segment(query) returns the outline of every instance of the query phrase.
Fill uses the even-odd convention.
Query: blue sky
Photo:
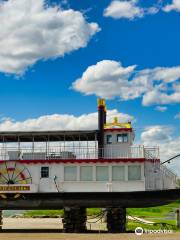
[[[166,11],[162,10],[165,6],[175,4],[172,0],[168,1],[164,1],[161,7],[161,1],[131,1],[133,6],[147,12],[150,7],[156,8],[157,12],[152,14],[146,13],[139,14],[129,17],[123,17],[122,14],[118,17],[110,16],[105,16],[105,10],[114,1],[108,0],[101,1],[95,0],[79,1],[81,0],[57,1],[49,1],[47,8],[57,5],[61,5],[63,11],[70,9],[78,11],[82,13],[86,23],[98,23],[99,29],[94,30],[93,34],[86,42],[85,46],[79,47],[56,57],[40,57],[34,64],[30,64],[23,68],[21,73],[15,70],[10,70],[5,66],[4,53],[0,52],[0,62],[4,62],[0,68],[0,111],[3,122],[5,118],[10,118],[22,122],[31,118],[35,119],[45,115],[58,114],[72,114],[76,116],[91,113],[96,111],[96,100],[98,96],[95,91],[88,96],[86,90],[73,89],[72,84],[78,79],[82,79],[82,75],[89,67],[105,60],[113,61],[119,63],[125,68],[136,65],[135,70],[137,75],[146,69],[165,68],[176,68],[180,66],[180,33],[179,29],[180,17],[180,7],[173,5],[171,10]],[[142,94],[138,97],[130,99],[129,98],[123,99],[114,93],[112,98],[107,100],[108,109],[116,109],[120,112],[128,114],[136,119],[135,124],[138,138],[146,127],[157,125],[162,127],[166,132],[166,127],[174,127],[175,131],[169,133],[171,137],[179,139],[179,126],[180,120],[178,116],[180,112],[179,107],[180,99],[162,104],[158,102],[154,102],[150,104],[143,105],[142,100]],[[172,85],[169,84],[165,94],[172,94]],[[173,84],[179,84],[179,71]],[[165,107],[164,112],[156,110],[157,106]],[[8,8],[4,8],[4,12],[9,11]],[[0,10],[0,19],[2,16],[2,10]],[[10,33],[6,33],[7,40]],[[15,10],[14,14],[15,18],[17,13]],[[5,32],[6,26],[3,26]],[[17,61],[21,58],[18,56]]]

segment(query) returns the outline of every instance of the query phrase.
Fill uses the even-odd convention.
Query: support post
[[[86,223],[87,217],[86,212],[86,208],[78,207],[65,207],[64,209],[63,226],[63,232],[68,233],[81,233],[86,232]]]
[[[3,224],[3,212],[4,211],[0,210],[0,230],[2,230]]]
[[[106,214],[107,228],[109,233],[124,233],[126,230],[126,208],[117,208],[109,207],[111,208],[107,208],[107,216]]]
[[[176,227],[179,228],[180,228],[180,210],[178,208],[176,211]]]

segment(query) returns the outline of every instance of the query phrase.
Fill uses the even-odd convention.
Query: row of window
[[[125,134],[117,134],[116,137],[116,142],[119,143],[127,143],[128,141],[128,134],[124,133]],[[106,140],[107,144],[111,144],[113,141],[113,135],[106,135]]]
[[[93,181],[93,166],[80,166],[80,181]],[[107,166],[96,166],[96,181],[109,181],[109,167]],[[112,166],[112,181],[124,181],[125,179],[125,166]],[[64,169],[64,181],[76,181],[77,179],[77,166],[65,166]],[[128,166],[128,180],[141,180],[141,166],[139,165],[131,165],[133,166]],[[41,178],[48,178],[49,176],[49,167],[41,167]]]

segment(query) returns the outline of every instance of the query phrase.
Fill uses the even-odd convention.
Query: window
[[[41,167],[41,178],[49,178],[49,167]]]
[[[93,167],[91,166],[81,166],[80,169],[80,180],[83,181],[92,181],[93,179]]]
[[[128,134],[118,134],[117,137],[117,142],[119,143],[123,143],[128,142]]]
[[[65,166],[64,169],[64,180],[67,181],[76,181],[77,179],[77,167],[75,166]]]
[[[109,171],[108,166],[97,166],[96,169],[96,180],[99,181],[109,181]]]
[[[141,166],[139,165],[133,165],[135,166],[131,165],[133,166],[128,166],[128,180],[141,180]]]
[[[112,166],[112,180],[115,181],[124,181],[125,179],[125,167],[123,166]]]
[[[108,135],[107,134],[106,139],[107,144],[111,144],[112,142],[112,135]]]

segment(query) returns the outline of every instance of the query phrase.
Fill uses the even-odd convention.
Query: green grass
[[[33,211],[29,211],[25,212],[23,216],[25,217],[29,217],[44,216],[52,216],[50,217],[58,216],[62,216],[63,214],[63,210],[31,210]]]
[[[29,217],[44,216],[49,216],[53,217],[58,216],[63,216],[63,212],[65,211],[61,210],[31,210],[33,211],[28,211],[23,214],[24,217]],[[102,210],[99,208],[88,208],[87,211],[87,215],[90,216],[96,216],[100,214],[101,214]]]
[[[168,230],[172,230],[178,232],[176,231],[180,231],[177,227],[176,229],[175,222],[175,220],[173,224],[175,226],[165,225],[158,224],[156,225],[150,225],[139,223],[132,221],[128,221],[126,228],[127,231],[134,232],[136,227],[142,227],[143,229],[152,230],[166,230],[164,229]],[[166,223],[172,224],[172,222],[168,222]]]
[[[155,207],[143,208],[128,208],[127,210],[127,214],[131,216],[134,216],[147,219],[152,218],[156,218],[160,219],[164,218],[169,215],[167,214],[172,214],[174,213],[176,208],[180,208],[180,201],[178,201],[174,203],[168,205]],[[48,216],[63,215],[63,210],[34,210],[32,211],[28,211],[24,213],[25,218],[26,217],[46,215]],[[88,208],[87,211],[87,215],[90,216],[95,216],[100,214],[101,213],[101,209],[99,208]]]
[[[144,208],[131,208],[127,209],[127,211],[128,215],[137,216],[135,217],[149,218],[164,218],[169,214],[174,213],[176,208],[180,208],[180,201],[178,201],[173,203],[172,203],[168,205],[160,206],[156,207]]]
[[[166,216],[169,212],[173,211],[172,208],[168,207],[155,207],[151,208],[133,208],[135,209],[131,208],[127,209],[127,214],[131,216],[141,217],[142,218],[157,217],[162,218]]]
[[[127,215],[134,216],[145,219],[156,223],[154,225],[150,225],[139,223],[141,222],[128,221],[127,226],[127,230],[130,231],[134,231],[136,227],[141,227],[145,229],[153,229],[151,230],[160,229],[169,229],[177,231],[180,231],[175,227],[176,223],[175,218],[175,209],[180,208],[180,200],[170,204],[162,206],[145,208],[128,208],[127,211]],[[63,216],[63,210],[35,210],[33,211],[28,211],[24,213],[25,218],[26,217],[45,216],[52,217],[59,216]],[[100,215],[102,210],[99,208],[88,208],[87,211],[87,215],[90,216],[95,216]],[[163,225],[158,223],[164,223],[169,225]]]
[[[127,230],[132,231],[137,227],[142,227],[142,228],[155,230],[156,229],[168,229],[178,231],[180,231],[180,230],[176,228],[175,213],[175,209],[180,208],[180,200],[177,201],[168,205],[160,206],[156,207],[144,208],[131,208],[127,209],[127,214],[133,216],[134,216],[145,219],[151,221],[155,223],[154,225],[150,225],[139,223],[140,222],[129,221],[127,225]],[[167,220],[167,217],[173,218],[169,220],[170,219]],[[162,224],[163,222],[164,224],[164,225]]]

